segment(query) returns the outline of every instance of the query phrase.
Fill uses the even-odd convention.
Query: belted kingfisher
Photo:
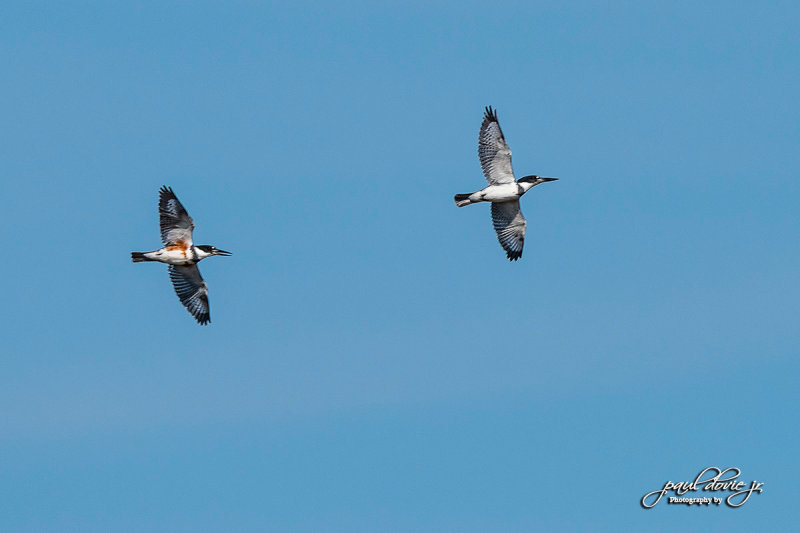
[[[181,302],[202,326],[210,322],[210,310],[208,298],[208,289],[196,264],[203,259],[214,255],[231,256],[230,252],[221,250],[209,245],[194,245],[192,239],[193,221],[170,187],[163,186],[160,190],[159,207],[161,238],[165,246],[159,250],[148,252],[131,252],[132,262],[156,261],[168,264],[170,278]]]
[[[526,221],[520,210],[519,198],[533,187],[541,183],[557,180],[559,178],[548,178],[532,175],[515,180],[511,162],[511,152],[506,142],[498,121],[496,110],[490,106],[486,108],[479,135],[478,153],[483,173],[490,186],[476,192],[465,194],[456,194],[454,199],[458,207],[486,201],[491,202],[491,209],[493,224],[500,243],[506,252],[509,261],[515,261],[521,257],[523,248],[526,226]]]

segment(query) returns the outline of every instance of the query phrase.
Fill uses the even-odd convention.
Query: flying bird
[[[499,124],[496,111],[490,106],[486,108],[479,134],[478,154],[483,173],[490,186],[476,192],[464,194],[456,194],[454,198],[457,206],[462,207],[481,202],[491,202],[492,221],[499,241],[510,261],[515,261],[522,256],[526,227],[526,221],[520,209],[519,198],[536,185],[559,179],[542,177],[534,175],[525,176],[516,181],[512,168],[510,151]]]
[[[163,186],[160,190],[159,209],[161,238],[165,246],[161,249],[149,252],[131,252],[132,262],[156,261],[168,264],[169,275],[179,299],[193,317],[203,326],[211,321],[207,287],[196,264],[203,259],[215,255],[228,256],[232,253],[208,245],[194,245],[192,237],[194,223],[170,187]]]

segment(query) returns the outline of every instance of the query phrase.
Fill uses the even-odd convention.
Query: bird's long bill
[[[233,254],[230,252],[226,251],[217,249],[215,255],[226,256],[230,256]]]
[[[556,181],[560,178],[550,178],[540,177],[539,179],[543,182]]]

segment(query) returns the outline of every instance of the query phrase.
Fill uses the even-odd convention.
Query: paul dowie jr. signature
[[[643,508],[648,509],[654,507],[667,492],[672,492],[677,496],[681,496],[691,491],[715,492],[720,491],[732,492],[724,500],[728,507],[739,507],[747,501],[753,493],[761,493],[764,482],[751,481],[749,488],[745,488],[746,482],[737,480],[742,472],[737,468],[731,467],[724,470],[714,467],[708,467],[699,473],[693,482],[682,482],[674,483],[668,480],[661,489],[653,491],[643,496],[640,503]],[[722,498],[712,497],[688,498],[668,497],[668,503],[708,505],[712,503],[718,505],[722,502]],[[646,502],[649,497],[653,497],[651,503]],[[723,477],[730,472],[730,477]]]

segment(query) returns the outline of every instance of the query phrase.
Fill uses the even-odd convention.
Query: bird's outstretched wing
[[[526,226],[526,221],[521,211],[519,201],[515,200],[510,202],[494,203],[491,204],[491,211],[494,228],[497,234],[498,239],[501,245],[506,252],[509,260],[514,261],[521,257],[523,249]]]
[[[194,226],[193,221],[170,187],[163,186],[160,190],[159,204],[160,226],[162,240],[165,245],[174,245],[180,241],[184,243],[188,246],[192,246],[192,233]]]
[[[210,322],[210,308],[208,298],[208,289],[196,265],[186,266],[169,265],[169,274],[177,295],[181,302],[200,325],[204,325]]]
[[[506,142],[498,121],[497,112],[490,107],[486,108],[485,113],[479,134],[479,142],[478,153],[483,173],[490,185],[510,183],[515,182],[511,160],[511,152]]]

